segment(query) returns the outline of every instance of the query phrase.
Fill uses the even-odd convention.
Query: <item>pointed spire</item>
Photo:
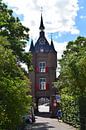
[[[39,30],[40,29],[42,32],[45,28],[43,23],[42,12],[41,14],[41,18]]]
[[[31,38],[31,43],[29,51],[31,51],[31,53],[34,49],[33,40]]]
[[[51,36],[51,45],[54,50],[54,46],[52,38],[52,33]]]
[[[55,50],[52,38],[52,33],[51,36],[51,40],[50,51],[55,51]]]

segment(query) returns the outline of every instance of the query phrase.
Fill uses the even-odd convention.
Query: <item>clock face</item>
[[[40,52],[44,52],[44,49],[42,48],[40,48]]]

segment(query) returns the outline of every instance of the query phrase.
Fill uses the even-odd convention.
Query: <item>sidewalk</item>
[[[36,121],[32,126],[32,130],[77,130],[77,129],[67,124],[57,120],[58,119],[54,119],[46,117],[42,117],[36,116]]]

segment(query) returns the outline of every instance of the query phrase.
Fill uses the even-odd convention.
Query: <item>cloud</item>
[[[9,7],[11,7],[18,16],[23,16],[23,18],[21,22],[26,26],[30,28],[30,38],[31,36],[34,40],[34,44],[35,43],[39,36],[39,31],[40,19],[41,7],[43,7],[43,17],[45,28],[46,35],[47,37],[49,33],[53,33],[58,32],[59,35],[57,36],[61,37],[63,32],[65,32],[73,34],[79,34],[79,30],[77,29],[75,21],[77,14],[77,13],[79,9],[78,0],[22,0],[20,3],[20,0],[4,0],[5,3],[8,3]],[[58,53],[58,58],[61,58],[62,53],[65,48],[67,43],[66,42],[62,43],[58,43],[54,42],[56,50]],[[25,50],[28,51],[29,49],[29,44],[28,44]]]
[[[77,14],[79,10],[79,6],[78,4],[79,0],[20,0],[3,0],[15,13],[19,18],[21,16],[22,24],[30,29],[30,37],[33,38],[34,42],[35,43],[39,36],[39,29],[40,21],[41,7],[43,7],[43,18],[45,27],[46,37],[48,40],[49,42],[50,40],[48,36],[49,33],[53,33],[53,35],[57,32],[58,32],[58,36],[56,37],[62,37],[62,35],[63,33],[78,34],[80,33],[78,29],[77,28],[75,21],[77,16]],[[63,53],[63,52],[66,48],[67,42],[61,43],[59,43],[53,40],[55,48],[57,52],[57,58],[60,59]],[[30,40],[25,49],[28,53],[30,45]],[[27,66],[24,64],[22,64],[22,68],[23,66],[27,71]],[[59,74],[58,69],[57,71],[57,77]],[[80,7],[80,9],[83,9],[85,7]],[[80,16],[82,17],[80,18],[86,18],[84,17]]]
[[[80,9],[84,9],[84,6],[80,6]]]
[[[86,16],[82,15],[81,14],[80,19],[86,19]]]
[[[65,51],[66,49],[67,42],[61,43],[55,42],[54,40],[54,45],[57,52],[57,59],[61,59],[64,49]]]
[[[79,30],[77,29],[75,21],[77,14],[77,13],[79,9],[78,0],[22,0],[20,3],[20,0],[4,0],[4,2],[7,2],[10,8],[11,6],[12,8],[16,14],[20,15],[20,14],[24,16],[22,23],[26,26],[30,28],[30,32],[31,34],[34,38],[38,36],[40,20],[40,11],[41,5],[43,8],[43,15],[44,23],[46,30],[47,33],[62,32],[68,32],[72,34],[79,34]]]

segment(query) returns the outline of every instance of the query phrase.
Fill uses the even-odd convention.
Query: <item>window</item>
[[[46,62],[40,62],[39,64],[39,68],[40,72],[45,72],[46,70]]]
[[[39,85],[40,83],[40,90],[46,90],[46,79],[44,78],[40,78]]]

